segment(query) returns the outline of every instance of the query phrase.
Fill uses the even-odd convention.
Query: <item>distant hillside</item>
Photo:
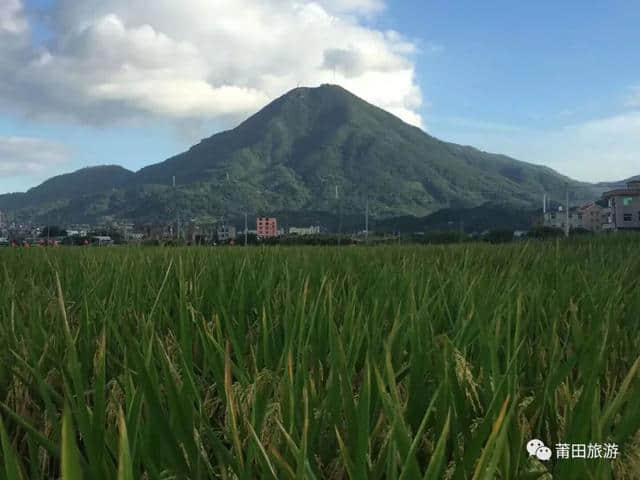
[[[75,172],[54,177],[22,194],[12,194],[0,196],[0,201],[12,201],[22,208],[60,202],[87,196],[91,196],[98,192],[122,188],[133,178],[134,173],[120,166],[110,165],[84,168]]]
[[[636,181],[640,180],[640,175],[638,175],[621,181],[613,182],[602,182],[595,184],[599,187],[605,190],[610,190],[620,188],[625,188],[627,184],[632,181]]]
[[[111,218],[125,218],[138,221],[207,215],[239,216],[245,210],[257,213],[309,211],[339,212],[343,215],[360,214],[368,201],[373,217],[385,218],[409,215],[421,217],[445,208],[473,208],[489,202],[507,204],[516,208],[529,208],[540,204],[542,191],[561,198],[566,182],[579,187],[580,197],[593,199],[597,194],[586,184],[580,184],[547,168],[439,140],[353,95],[340,87],[326,85],[318,88],[298,88],[276,100],[234,129],[214,135],[181,154],[133,173],[117,167],[106,167],[101,171],[90,169],[55,178],[21,196],[0,196],[0,209],[4,202],[30,209],[36,216],[54,208],[57,215],[74,221]],[[174,175],[179,186],[172,190],[171,183]]]

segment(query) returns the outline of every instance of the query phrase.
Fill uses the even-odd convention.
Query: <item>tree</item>
[[[558,228],[547,226],[540,226],[530,230],[526,237],[531,238],[542,239],[549,238],[556,238],[564,236],[564,232]]]
[[[485,237],[486,241],[487,241],[493,244],[502,243],[512,242],[514,238],[514,234],[513,230],[503,229],[499,229],[497,230],[493,230],[488,233]]]

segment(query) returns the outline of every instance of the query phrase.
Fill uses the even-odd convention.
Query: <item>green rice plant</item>
[[[550,479],[631,479],[640,478],[640,271],[639,240],[633,236],[606,237],[499,245],[227,248],[7,249],[0,252],[0,477],[11,479],[211,479]],[[616,443],[621,451],[616,459],[537,460],[524,447],[531,438],[541,438],[549,447],[559,443]]]

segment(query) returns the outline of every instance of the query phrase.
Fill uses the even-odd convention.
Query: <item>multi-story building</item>
[[[148,224],[144,226],[143,232],[144,232],[146,238],[153,240],[164,240],[169,238],[172,236],[169,229],[166,225],[162,224]]]
[[[611,230],[612,226],[612,215],[611,208],[607,207],[602,207],[601,210],[601,231],[607,231]]]
[[[602,206],[596,202],[592,202],[581,206],[570,208],[569,215],[569,225],[570,229],[583,229],[595,232],[600,232],[612,229],[611,223],[612,221],[611,208]],[[561,207],[556,211],[547,212],[544,216],[544,225],[564,230],[566,225],[567,219],[566,211]]]
[[[9,233],[8,228],[6,231],[5,228],[5,219],[3,215],[3,213],[0,209],[0,246],[4,246],[9,244]]]
[[[629,182],[626,189],[617,189],[603,193],[603,198],[607,200],[611,213],[609,217],[608,229],[613,230],[631,230],[635,229],[640,230],[640,180]]]
[[[277,222],[275,218],[257,217],[257,236],[261,238],[270,238],[278,236]]]
[[[567,211],[562,207],[558,207],[558,211],[551,211],[544,214],[544,226],[556,228],[564,230],[567,224]],[[569,216],[568,220],[570,229],[583,228],[583,215],[578,207],[572,207],[569,211]]]
[[[217,229],[217,238],[219,242],[227,242],[235,239],[237,234],[235,226],[223,225]]]
[[[593,202],[580,207],[580,212],[582,216],[582,225],[584,229],[594,232],[599,232],[603,231],[604,227],[609,221],[609,215],[610,211],[608,207],[603,207],[597,203]]]

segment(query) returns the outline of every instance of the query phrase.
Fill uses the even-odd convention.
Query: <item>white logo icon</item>
[[[551,449],[545,446],[544,442],[537,439],[533,439],[528,442],[526,448],[530,456],[536,456],[539,460],[543,461],[547,461],[552,458],[552,453]]]
[[[552,455],[552,453],[551,449],[545,446],[541,447],[536,450],[536,456],[539,460],[543,461],[547,461],[551,459]]]

